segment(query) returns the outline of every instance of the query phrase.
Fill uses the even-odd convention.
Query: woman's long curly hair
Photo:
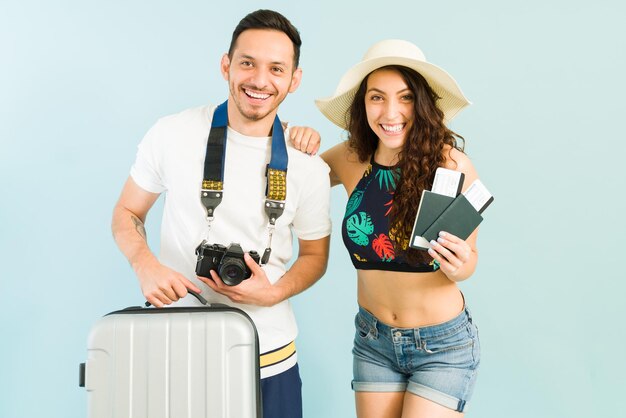
[[[379,69],[393,70],[399,73],[414,96],[413,123],[408,133],[395,168],[399,168],[400,175],[394,195],[392,209],[390,215],[390,237],[393,241],[396,254],[403,254],[408,263],[425,262],[431,260],[427,253],[412,249],[408,245],[422,191],[431,189],[436,169],[445,163],[444,146],[448,145],[463,152],[464,139],[446,127],[444,123],[444,114],[436,105],[438,96],[419,73],[409,68],[401,66],[387,66]],[[369,74],[359,86],[347,115],[348,145],[357,155],[361,162],[368,161],[377,149],[379,139],[368,124],[365,106],[365,97]],[[463,145],[458,144],[457,139],[463,140]]]

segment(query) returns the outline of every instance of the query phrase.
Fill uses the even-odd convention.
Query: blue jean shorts
[[[353,374],[352,389],[359,392],[401,392],[406,391],[462,413],[471,396],[480,359],[480,347],[477,328],[473,323],[470,312],[466,306],[457,317],[438,325],[416,328],[398,328],[387,325],[381,322],[367,310],[360,308],[355,318],[356,331],[353,352]]]

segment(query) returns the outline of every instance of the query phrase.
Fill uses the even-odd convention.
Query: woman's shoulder
[[[470,158],[462,151],[456,148],[446,144],[443,150],[444,164],[445,168],[454,170],[463,171],[463,168],[472,164]]]
[[[471,159],[463,152],[456,148],[446,145],[444,148],[444,167],[449,169],[463,172],[465,175],[464,189],[470,185],[478,176]]]
[[[368,163],[366,162],[361,162],[357,153],[349,146],[348,141],[342,141],[321,154],[322,159],[327,162],[332,169],[337,169],[354,167],[358,167]]]
[[[353,186],[354,180],[359,179],[369,164],[369,160],[365,161],[361,161],[357,153],[349,146],[347,141],[342,141],[321,154],[322,159],[328,164],[331,170],[331,184],[335,185],[341,183],[348,189]]]

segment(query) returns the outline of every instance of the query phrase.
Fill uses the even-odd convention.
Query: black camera
[[[238,243],[231,243],[228,247],[218,244],[208,244],[204,240],[196,249],[197,260],[196,269],[196,275],[211,278],[210,270],[215,270],[219,276],[226,285],[233,286],[237,285],[252,275],[244,260],[244,252]],[[249,251],[249,254],[256,263],[259,264],[260,258],[259,254],[255,251]]]

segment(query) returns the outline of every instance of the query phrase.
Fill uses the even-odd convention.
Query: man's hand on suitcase
[[[142,292],[147,301],[156,307],[162,307],[180,299],[186,296],[188,288],[200,294],[201,290],[183,275],[163,265],[157,261],[136,270],[139,280]]]
[[[248,279],[244,280],[239,284],[235,286],[229,286],[225,284],[214,270],[211,270],[211,278],[198,276],[198,278],[208,285],[214,291],[226,296],[232,301],[236,303],[257,305],[260,306],[272,306],[282,300],[279,293],[279,289],[271,284],[264,271],[247,253],[244,253],[244,259],[252,274]]]

